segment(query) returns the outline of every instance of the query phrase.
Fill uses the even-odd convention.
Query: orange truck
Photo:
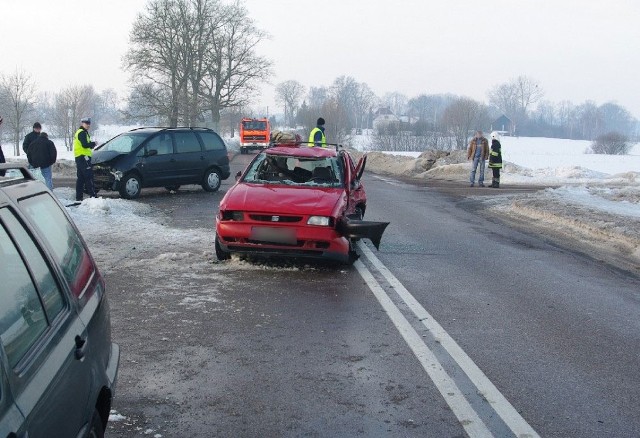
[[[254,149],[264,149],[269,147],[270,135],[270,124],[268,118],[243,118],[240,124],[240,144],[241,154],[245,154]]]

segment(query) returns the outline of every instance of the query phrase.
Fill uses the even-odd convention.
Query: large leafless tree
[[[192,125],[208,117],[216,129],[219,124],[221,111],[227,108],[244,106],[254,96],[258,83],[268,79],[271,73],[271,63],[257,54],[257,46],[267,35],[255,26],[241,2],[226,4],[218,0],[150,0],[144,13],[138,15],[130,35],[130,48],[124,60],[124,67],[131,72],[134,89],[131,98],[130,107],[149,110],[148,115],[157,115],[166,119],[170,126],[176,126],[180,123]]]
[[[33,122],[31,118],[34,113],[34,102],[36,94],[35,85],[30,75],[18,69],[15,73],[7,76],[4,75],[0,76],[0,113],[4,120],[4,124],[11,132],[12,142],[14,145],[14,153],[17,157],[20,153],[20,144],[24,133]]]
[[[203,96],[212,122],[215,128],[219,124],[221,111],[225,109],[245,107],[255,98],[260,84],[267,81],[272,76],[272,62],[257,53],[257,45],[268,37],[267,33],[257,28],[246,9],[239,0],[230,5],[225,5],[220,8],[221,28],[213,34],[210,44],[203,83]]]

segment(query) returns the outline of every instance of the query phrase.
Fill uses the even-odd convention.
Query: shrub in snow
[[[628,153],[630,149],[630,145],[626,136],[617,132],[608,132],[597,137],[590,147],[591,152],[599,154],[620,155],[624,155]]]

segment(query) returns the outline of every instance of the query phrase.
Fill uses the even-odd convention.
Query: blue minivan
[[[212,192],[218,190],[222,181],[230,177],[229,157],[225,143],[217,133],[207,128],[176,127],[178,128],[137,128],[118,135],[95,149],[93,153],[93,166],[96,189],[118,191],[124,199],[133,199],[139,197],[142,187],[163,187],[173,191],[178,190],[179,186],[190,184],[200,184],[204,190]]]

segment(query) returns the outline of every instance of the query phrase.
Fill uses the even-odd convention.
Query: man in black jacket
[[[53,190],[52,177],[52,171],[51,166],[56,162],[57,156],[57,151],[53,142],[48,137],[47,133],[41,132],[38,138],[29,145],[27,155],[29,164],[34,168],[39,168],[45,180],[47,187],[51,190]]]
[[[22,147],[26,155],[27,153],[28,155],[28,148],[30,145],[32,143],[37,139],[40,134],[42,128],[40,123],[36,121],[33,125],[33,130],[25,136]]]

